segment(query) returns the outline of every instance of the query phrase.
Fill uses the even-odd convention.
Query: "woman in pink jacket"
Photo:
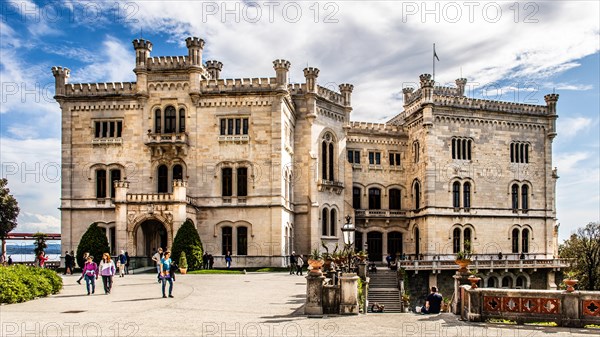
[[[95,281],[98,277],[98,268],[97,264],[93,260],[93,256],[88,255],[87,259],[82,270],[82,277],[86,280],[87,295],[90,295],[90,283],[91,285],[91,293],[93,294],[95,291]]]

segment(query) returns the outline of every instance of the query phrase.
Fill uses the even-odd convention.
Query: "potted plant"
[[[450,312],[450,307],[451,299],[449,298],[445,298],[443,299],[442,308],[442,312]]]
[[[409,312],[410,304],[410,295],[406,292],[402,294],[402,303],[403,311],[405,312]]]
[[[179,270],[181,274],[186,274],[188,266],[187,259],[185,251],[182,251],[179,260]]]
[[[324,263],[321,252],[316,248],[315,248],[308,257],[308,264],[310,265],[311,269],[310,273],[320,273],[320,270]]]
[[[481,279],[481,277],[479,275],[477,270],[475,270],[470,272],[471,275],[468,278],[468,279],[471,283],[471,288],[474,289],[478,288],[478,283]]]
[[[364,250],[363,251],[359,251],[356,255],[359,259],[362,263],[363,262],[367,259],[368,255]]]
[[[456,253],[455,258],[455,263],[460,266],[458,271],[461,273],[467,273],[468,271],[468,266],[471,262],[471,260],[472,252],[470,248],[471,246],[469,241],[467,240],[464,244],[465,249],[460,251]]]
[[[568,292],[572,292],[575,290],[574,287],[578,282],[578,280],[576,278],[576,272],[572,270],[565,272],[565,275],[568,278],[566,278],[562,281],[566,284],[567,288],[566,291]]]
[[[325,253],[322,253],[322,257],[324,261],[323,270],[326,271],[332,269],[333,256],[337,251],[338,247],[337,243],[333,253],[334,254],[329,253],[329,249],[327,245],[322,241],[321,244],[324,249],[325,249]]]

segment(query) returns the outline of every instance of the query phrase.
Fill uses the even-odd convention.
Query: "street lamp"
[[[349,215],[345,216],[346,222],[342,227],[343,238],[346,249],[345,249],[348,255],[347,270],[349,273],[351,270],[351,260],[352,256],[351,252],[353,251],[351,248],[354,243],[355,237],[355,227],[353,223],[351,223],[352,217]]]

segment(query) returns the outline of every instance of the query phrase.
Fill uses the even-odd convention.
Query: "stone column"
[[[114,201],[115,207],[116,227],[115,225],[116,235],[116,246],[115,248],[116,252],[120,252],[121,249],[131,252],[131,247],[128,247],[127,242],[127,202],[126,198],[129,186],[129,182],[124,180],[114,182],[115,186],[115,197]]]
[[[468,279],[469,274],[468,272],[462,273],[457,271],[455,275],[453,275],[454,280],[454,299],[452,303],[451,304],[452,308],[452,312],[455,314],[460,314],[461,312],[461,307],[462,305],[459,300],[460,294],[460,286],[462,285],[469,284]]]
[[[307,281],[306,301],[305,308],[305,315],[322,315],[323,313],[322,294],[323,296],[323,285],[325,277],[320,273],[315,273],[309,272],[306,277]]]
[[[353,273],[343,273],[340,279],[340,291],[341,295],[340,302],[340,314],[345,315],[355,315],[359,314],[358,293],[358,281],[359,277]]]

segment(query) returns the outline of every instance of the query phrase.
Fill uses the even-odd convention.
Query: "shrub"
[[[0,267],[0,295],[0,303],[15,303],[24,302],[36,298],[58,293],[62,288],[62,279],[56,272],[46,269],[34,267],[29,267],[21,265],[14,265],[9,267]]]
[[[106,253],[110,251],[110,249],[107,238],[104,232],[98,227],[96,223],[93,223],[83,235],[77,248],[76,258],[79,266],[82,267],[84,266],[83,254],[88,251],[94,258],[94,262],[99,263],[102,257],[102,254]]]
[[[182,251],[179,260],[179,267],[187,269],[188,267],[188,265],[185,251]]]
[[[177,232],[177,233],[173,242],[172,251],[172,257],[173,261],[179,261],[182,252],[185,251],[189,270],[201,269],[202,263],[203,247],[197,230],[192,221],[188,219],[182,225]]]

